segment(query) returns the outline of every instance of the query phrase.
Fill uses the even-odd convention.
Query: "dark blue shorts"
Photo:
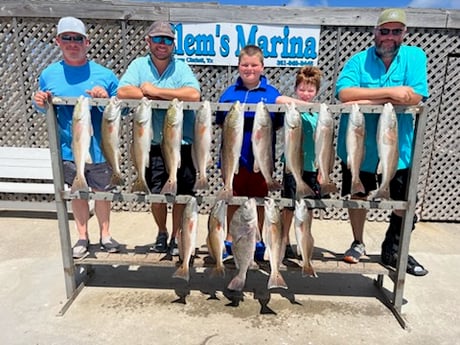
[[[162,154],[160,145],[152,145],[149,154],[150,158],[149,159],[150,166],[146,170],[145,176],[147,184],[151,192],[155,194],[160,194],[161,190],[167,181],[169,176],[170,175],[166,172],[166,168]],[[191,150],[191,145],[181,145],[181,165],[177,172],[177,195],[195,195],[193,189],[196,179],[196,171],[193,164]]]
[[[90,164],[85,164],[85,177],[87,181],[88,185],[92,190],[97,191],[109,191],[114,187],[110,186],[112,171],[110,166],[107,162],[102,163]],[[63,161],[64,181],[67,185],[71,186],[73,182],[76,175],[76,164],[72,161]]]
[[[283,177],[283,189],[280,195],[284,198],[295,199],[296,197],[296,183],[294,177],[291,173],[288,174],[284,172]],[[320,198],[320,186],[317,180],[317,172],[304,171],[302,175],[303,181],[315,192],[315,196],[308,198]],[[295,207],[284,207],[293,211]]]

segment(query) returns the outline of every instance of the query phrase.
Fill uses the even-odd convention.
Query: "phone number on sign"
[[[292,67],[292,66],[296,67],[309,65],[313,65],[313,61],[309,61],[301,60],[302,61],[296,60],[277,60],[276,64],[277,66],[281,66]]]

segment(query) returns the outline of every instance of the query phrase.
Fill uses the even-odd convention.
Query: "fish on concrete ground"
[[[216,264],[211,273],[211,276],[225,277],[225,267],[223,263],[223,254],[225,250],[224,241],[226,237],[226,217],[227,205],[224,200],[217,200],[209,215],[208,222],[208,232],[206,241],[209,253],[216,263]]]
[[[89,192],[89,188],[87,182],[84,172],[86,163],[90,164],[92,161],[89,150],[90,148],[91,138],[93,132],[89,102],[89,98],[82,96],[80,96],[75,103],[72,120],[72,141],[71,143],[74,160],[76,167],[76,174],[71,187],[71,193],[79,191]]]
[[[315,165],[319,172],[318,175],[318,181],[320,185],[320,190],[322,196],[337,192],[338,190],[336,185],[330,178],[330,174],[334,166],[335,159],[335,155],[333,143],[334,139],[334,122],[332,113],[325,103],[321,103],[318,117],[317,126],[315,132]]]
[[[307,196],[314,196],[315,194],[313,190],[302,180],[303,168],[303,152],[302,148],[303,138],[302,122],[300,114],[296,108],[295,103],[293,102],[286,104],[287,111],[286,109],[284,120],[284,146],[285,168],[286,173],[292,173],[296,183],[296,198],[298,199]]]
[[[252,148],[254,155],[254,172],[261,172],[266,182],[269,191],[276,191],[282,189],[281,184],[273,178],[274,163],[273,158],[273,126],[270,114],[265,104],[262,101],[257,104],[251,136]]]
[[[279,288],[288,289],[287,285],[283,277],[280,272],[280,266],[284,257],[284,253],[286,245],[285,241],[283,239],[281,219],[280,211],[274,200],[272,198],[266,197],[264,201],[264,219],[262,235],[266,248],[264,256],[265,260],[269,259],[270,265],[270,274],[267,286],[268,289]]]
[[[190,261],[194,254],[195,253],[198,224],[198,205],[195,197],[191,196],[185,207],[182,218],[181,228],[178,234],[178,240],[179,256],[181,260],[181,264],[173,275],[173,278],[177,278],[185,280],[188,282],[190,279]]]
[[[151,105],[152,101],[144,97],[141,100],[134,113],[133,120],[133,143],[131,150],[135,168],[137,172],[137,177],[133,185],[132,192],[137,193],[150,194],[150,190],[146,182],[145,175],[145,170],[149,165],[149,156],[151,145],[153,139],[152,116],[152,112]]]
[[[181,165],[181,151],[183,120],[183,102],[175,98],[171,102],[167,110],[166,115],[164,120],[161,147],[163,157],[167,171],[169,175],[168,179],[160,192],[162,194],[177,195],[177,171]]]
[[[302,277],[317,277],[316,273],[311,260],[312,260],[314,245],[314,239],[311,232],[312,216],[312,211],[308,209],[304,199],[299,200],[301,201],[295,201],[294,222],[294,226],[297,245],[297,254],[302,257]]]
[[[351,195],[354,195],[358,193],[365,193],[365,189],[360,178],[360,169],[365,153],[365,121],[363,113],[361,112],[358,104],[352,103],[351,112],[349,115],[346,136],[347,166],[351,173]]]
[[[397,117],[393,105],[390,103],[384,104],[382,112],[379,117],[377,132],[377,146],[379,158],[377,173],[382,175],[382,179],[378,189],[369,193],[369,200],[380,199],[390,199],[390,182],[393,178],[397,170],[399,158],[398,125]]]
[[[197,173],[197,178],[193,190],[205,190],[209,188],[207,173],[207,169],[212,163],[211,153],[212,133],[212,112],[210,102],[206,99],[198,110],[195,118],[194,129],[194,138],[192,146],[192,157],[194,166]]]
[[[120,135],[121,115],[122,101],[115,96],[112,96],[109,102],[104,109],[101,130],[101,148],[106,160],[112,169],[112,174],[110,186],[122,186],[124,183],[120,167],[120,161],[121,157],[120,148]]]
[[[241,205],[236,211],[230,223],[229,231],[232,236],[232,251],[236,267],[237,267],[237,273],[230,282],[227,287],[229,290],[238,291],[242,291],[246,281],[247,272],[250,267],[257,267],[257,265],[254,261],[255,247],[256,243],[256,235],[258,232],[258,219],[256,201],[254,198],[250,198]]]
[[[234,175],[238,173],[240,156],[243,142],[244,128],[244,116],[243,107],[239,101],[236,101],[232,106],[226,116],[223,124],[222,133],[221,162],[221,171],[224,184],[222,190],[218,192],[217,199],[229,201],[233,196],[233,181]]]

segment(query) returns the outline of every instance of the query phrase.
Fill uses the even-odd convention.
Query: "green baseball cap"
[[[397,22],[401,23],[406,26],[406,15],[404,10],[396,8],[392,8],[382,11],[378,19],[377,26],[379,26],[389,22]]]

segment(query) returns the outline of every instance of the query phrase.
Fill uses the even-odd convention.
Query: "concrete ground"
[[[256,271],[250,272],[242,301],[234,306],[222,293],[233,273],[228,274],[224,279],[210,279],[204,274],[194,271],[188,289],[182,281],[171,278],[173,268],[95,266],[94,275],[62,317],[57,315],[67,300],[66,296],[57,221],[52,219],[18,218],[3,215],[0,219],[0,344],[34,344],[38,345],[63,344],[179,344],[183,345],[264,344],[438,344],[458,344],[460,340],[459,292],[460,272],[458,265],[460,258],[460,225],[444,223],[419,223],[412,237],[410,252],[431,271],[426,277],[406,276],[403,313],[409,327],[404,330],[382,300],[380,291],[373,284],[373,276],[321,273],[317,279],[301,278],[299,272],[282,272],[290,289],[286,291],[275,291],[262,297],[259,286],[265,284],[267,278]],[[118,241],[132,245],[151,243],[156,234],[150,213],[114,212],[112,218],[112,233]],[[346,222],[338,221],[314,220],[313,231],[315,245],[341,254],[351,242],[351,229]],[[365,238],[368,254],[378,254],[386,223],[367,222]],[[90,221],[92,243],[98,241],[96,217],[92,217]],[[199,236],[202,243],[206,232],[206,217],[201,215]],[[393,284],[386,276],[383,286],[392,292]],[[71,221],[72,243],[75,239],[74,227]]]

